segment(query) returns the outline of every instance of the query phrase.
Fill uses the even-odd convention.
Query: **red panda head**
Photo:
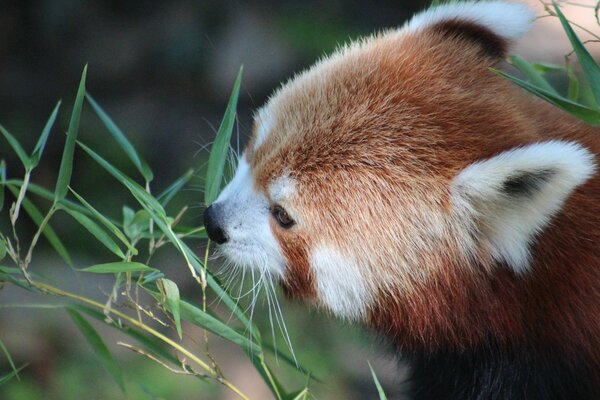
[[[520,107],[518,92],[488,69],[504,57],[511,41],[523,35],[533,19],[532,12],[522,5],[495,1],[444,5],[418,14],[401,29],[388,31],[346,46],[294,78],[277,90],[256,116],[254,133],[241,159],[235,176],[205,215],[209,236],[221,244],[220,249],[230,261],[277,278],[290,296],[306,300],[346,319],[368,321],[389,317],[382,309],[392,301],[417,314],[452,314],[451,304],[428,298],[428,294],[458,290],[455,282],[482,279],[501,268],[516,276],[526,274],[531,263],[530,246],[573,191],[593,174],[595,162],[591,153],[575,141],[548,140]],[[424,327],[414,327],[416,334],[426,335]]]

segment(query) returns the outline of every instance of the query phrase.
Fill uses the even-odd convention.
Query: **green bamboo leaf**
[[[0,340],[0,348],[3,352],[11,367],[14,373],[18,380],[20,380],[19,376],[18,375],[18,369],[17,369],[13,360],[8,350],[2,340]]]
[[[287,400],[287,395],[283,387],[267,364],[266,363],[262,354],[258,356],[249,353],[247,354],[255,368],[259,373],[271,391],[276,400]]]
[[[0,261],[3,260],[7,253],[7,251],[6,242],[3,240],[5,239],[0,239]]]
[[[112,263],[97,264],[80,270],[83,272],[100,273],[113,273],[136,272],[152,272],[157,270],[147,266],[141,263],[137,262],[110,262]]]
[[[64,211],[70,215],[81,225],[87,230],[100,242],[109,250],[122,259],[126,259],[125,255],[119,247],[105,231],[101,227],[88,217],[76,211],[61,207]]]
[[[154,337],[141,332],[135,328],[122,324],[108,324],[112,327],[117,329],[133,338],[144,346],[145,350],[157,357],[165,360],[175,366],[180,367],[181,363],[177,358],[164,348],[164,346],[162,342]],[[102,323],[106,323],[106,317],[104,313],[84,305],[78,304],[71,304],[64,307],[74,309],[89,316]]]
[[[90,213],[100,222],[114,235],[130,250],[132,255],[137,255],[137,249],[128,241],[126,237],[123,233],[116,225],[103,215],[99,212],[90,204],[71,188],[69,188],[71,192]]]
[[[69,253],[49,223],[48,222],[42,232],[48,241],[55,250],[69,266],[73,268],[73,263]],[[39,227],[44,218],[42,214],[36,206],[26,197],[23,200],[22,205],[26,212],[36,224]],[[18,190],[13,185],[7,185],[9,189],[15,197],[18,196]]]
[[[202,263],[195,254],[183,241],[179,239],[170,226],[164,210],[161,204],[149,194],[139,185],[110,164],[88,147],[81,143],[78,144],[98,163],[122,184],[126,187],[138,202],[149,214],[159,228],[184,257],[187,262],[199,273],[206,273],[206,278],[208,286],[213,290],[222,301],[247,328],[258,343],[261,343],[260,334],[258,330],[245,314],[236,301],[232,299],[230,295],[224,291],[215,278],[207,271],[203,267]]]
[[[537,96],[545,100],[559,108],[571,114],[585,122],[591,125],[600,125],[600,110],[587,107],[560,96],[554,94],[543,89],[537,87],[528,82],[522,80],[509,75],[499,70],[492,69],[492,71],[510,80],[519,86]]]
[[[92,348],[96,355],[100,360],[103,366],[113,378],[120,388],[125,395],[125,386],[121,370],[107,347],[99,335],[90,323],[78,312],[73,309],[67,308],[67,312],[71,318]]]
[[[0,386],[6,383],[12,379],[16,376],[18,376],[18,373],[28,366],[30,364],[25,364],[17,369],[5,375],[1,376],[0,377]]]
[[[48,201],[53,202],[55,197],[54,193],[36,184],[29,182],[27,188],[28,193],[32,193]],[[86,208],[67,199],[64,199],[58,202],[59,205],[75,210],[88,216],[93,216],[91,212]],[[8,185],[12,185],[19,188],[23,185],[23,180],[12,179],[5,182]]]
[[[190,323],[208,330],[242,347],[245,351],[260,355],[262,352],[260,345],[252,341],[247,337],[239,333],[233,328],[199,308],[184,300],[179,301],[181,319]],[[147,288],[146,291],[158,301],[162,300],[160,294]],[[172,312],[169,304],[167,303],[167,308]]]
[[[560,72],[564,71],[564,67],[558,65],[546,63],[531,63],[532,67],[538,72],[543,74],[555,72]]]
[[[372,374],[373,379],[377,388],[380,400],[387,400],[387,397],[375,373],[370,363],[368,363]]]
[[[172,313],[175,323],[177,332],[180,339],[182,339],[182,332],[180,314],[180,297],[179,290],[174,281],[164,278],[157,281],[157,285],[162,293],[165,295],[167,308]]]
[[[567,35],[576,54],[593,94],[597,104],[600,104],[600,67],[593,58],[578,37],[556,3],[554,3],[554,8],[564,30]]]
[[[31,156],[31,168],[34,168],[38,165],[47,142],[48,137],[51,131],[56,119],[61,103],[61,101],[58,101],[45,126],[36,145],[35,146]]]
[[[6,174],[6,164],[4,159],[3,159],[1,160],[0,161],[0,211],[2,211],[4,204],[5,196]]]
[[[206,179],[205,196],[204,200],[206,205],[211,204],[217,197],[221,189],[223,174],[236,116],[236,110],[241,82],[243,67],[241,67],[236,79],[226,110],[222,121],[212,146],[208,163]]]
[[[55,201],[56,203],[66,197],[72,173],[74,152],[76,142],[78,133],[80,120],[85,92],[85,83],[87,71],[87,63],[83,70],[73,109],[67,133],[67,137],[64,148],[55,190]]]
[[[164,208],[171,200],[190,180],[193,177],[194,171],[192,168],[174,182],[164,191],[156,199],[161,203]]]
[[[310,393],[308,388],[305,388],[301,390],[293,393],[287,396],[286,400],[288,399],[291,400],[308,400],[310,397]]]
[[[153,173],[145,161],[140,157],[132,144],[109,116],[104,111],[92,97],[89,94],[85,96],[100,119],[111,134],[147,182],[153,181]]]
[[[567,97],[568,99],[576,102],[579,98],[579,90],[580,86],[579,81],[574,71],[571,63],[567,63],[566,68],[567,75],[568,81],[568,88]]]
[[[509,57],[509,62],[522,72],[532,84],[538,87],[554,94],[558,95],[558,93],[543,76],[543,75],[536,70],[531,64],[521,57],[517,55],[513,55]]]
[[[31,169],[31,161],[29,157],[23,148],[15,137],[7,130],[0,124],[0,131],[11,146],[21,161],[25,169],[27,170]]]

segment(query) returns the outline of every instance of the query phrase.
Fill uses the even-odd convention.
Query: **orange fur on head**
[[[364,321],[390,335],[401,347],[429,349],[466,349],[492,340],[509,346],[535,339],[536,345],[585,354],[600,363],[600,258],[596,247],[600,240],[600,180],[595,174],[596,156],[600,151],[600,132],[525,93],[489,70],[503,58],[512,40],[525,32],[532,16],[522,5],[494,2],[451,6],[422,14],[401,29],[389,31],[346,46],[281,87],[257,115],[257,123],[243,160],[251,171],[248,185],[264,208],[278,206],[285,210],[296,224],[284,227],[268,215],[268,238],[279,248],[280,279],[288,295],[309,301],[346,318]],[[496,7],[502,12],[481,14],[485,7]],[[225,204],[232,194],[219,199]]]

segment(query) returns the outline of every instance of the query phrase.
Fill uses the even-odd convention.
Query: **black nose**
[[[203,216],[204,220],[204,225],[209,238],[211,240],[219,244],[225,243],[228,239],[224,231],[219,223],[219,211],[220,207],[213,204],[206,209]]]

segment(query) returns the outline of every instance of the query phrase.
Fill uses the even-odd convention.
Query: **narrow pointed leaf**
[[[108,249],[120,258],[125,259],[125,255],[119,247],[105,231],[97,224],[88,217],[74,210],[71,210],[67,208],[63,208],[64,211],[70,215],[81,225],[87,230],[100,242]]]
[[[133,255],[137,255],[137,251],[127,239],[123,233],[116,225],[103,215],[99,212],[77,193],[72,189],[70,188],[71,193],[83,204],[96,219],[100,222],[113,234],[126,246],[127,246]]]
[[[6,174],[6,164],[4,159],[3,159],[1,160],[0,161],[0,211],[2,211],[4,204],[5,196]]]
[[[18,380],[19,378],[18,373],[18,369],[17,369],[13,360],[8,350],[2,340],[0,340],[0,348],[4,354]]]
[[[576,102],[579,98],[579,87],[580,89],[579,81],[573,69],[572,65],[568,62],[566,69],[568,81],[568,88],[567,97],[568,99]]]
[[[369,367],[371,371],[373,379],[377,389],[379,396],[380,400],[387,400],[387,397],[375,373],[370,363],[369,362]]]
[[[590,108],[577,103],[561,96],[556,95],[552,93],[537,87],[528,82],[522,80],[509,75],[499,70],[492,70],[496,73],[510,80],[519,86],[537,96],[545,100],[559,108],[573,115],[579,119],[591,125],[600,125],[600,110]]]
[[[51,131],[56,119],[61,104],[60,100],[56,105],[49,118],[32,153],[31,158],[31,169],[38,165],[47,142],[48,137]]]
[[[55,197],[54,193],[36,184],[29,182],[27,188],[28,193],[32,193],[48,201],[53,202]],[[58,202],[58,204],[64,207],[72,209],[89,216],[92,216],[91,212],[86,208],[67,199],[64,199]],[[24,184],[22,180],[11,179],[11,180],[6,181],[7,185],[12,185],[19,188]]]
[[[194,171],[193,169],[189,169],[184,175],[179,178],[157,197],[158,200],[164,208],[171,200],[190,180],[193,177]]]
[[[6,243],[3,239],[0,239],[0,261],[2,261],[6,255],[7,254],[7,250]]]
[[[111,263],[107,263],[94,265],[80,270],[84,272],[99,273],[114,273],[137,272],[152,272],[157,270],[147,266],[141,263],[137,262],[113,262]]]
[[[6,383],[18,375],[18,373],[28,366],[30,364],[25,364],[17,369],[12,371],[6,375],[0,376],[0,386]]]
[[[532,66],[535,70],[543,74],[554,72],[560,72],[564,71],[564,67],[558,65],[546,63],[533,63]]]
[[[92,97],[88,94],[86,97],[94,110],[109,132],[129,158],[147,182],[153,181],[153,174],[146,162],[140,157],[134,147],[117,125],[114,122],[104,111]]]
[[[237,104],[238,100],[243,68],[240,68],[222,121],[212,146],[208,163],[206,179],[205,196],[204,200],[206,205],[211,204],[217,197],[221,189],[224,168],[227,158],[228,150],[235,121]]]
[[[123,393],[125,393],[125,386],[121,370],[104,342],[90,323],[78,312],[72,309],[67,309],[67,312],[71,318],[92,348],[104,367],[113,378],[120,388]]]
[[[116,168],[111,165],[100,156],[88,147],[81,143],[78,144],[98,163],[122,184],[126,187],[138,202],[150,215],[160,230],[161,230],[184,257],[187,262],[199,273],[205,272],[201,262],[195,254],[183,241],[179,239],[170,226],[167,220],[166,214],[161,204],[145,191],[140,185],[133,181]],[[229,294],[223,290],[214,277],[206,270],[206,277],[208,286],[213,290],[222,301],[247,328],[260,344],[260,334],[258,330],[245,314],[237,302],[233,300]]]
[[[231,327],[213,316],[205,312],[201,309],[184,300],[180,299],[179,303],[181,319],[190,323],[208,330],[215,334],[224,338],[238,345],[246,351],[258,354],[262,351],[259,344],[252,342],[248,337],[241,334]],[[146,289],[149,294],[159,301],[161,301],[160,294],[150,289]],[[167,303],[167,308],[172,312],[169,304]]]
[[[67,193],[71,178],[73,165],[74,152],[78,133],[81,114],[85,92],[85,83],[87,71],[87,64],[83,70],[73,109],[67,133],[66,142],[64,148],[55,190],[55,203],[65,198]]]
[[[172,314],[176,327],[177,332],[180,339],[182,338],[182,332],[180,314],[180,297],[179,290],[176,284],[172,281],[168,279],[160,279],[157,283],[162,290],[166,298],[167,307]]]
[[[554,8],[562,25],[564,30],[568,37],[580,63],[582,69],[589,84],[597,104],[600,104],[600,67],[585,47],[576,34],[560,9],[556,3],[554,3]]]
[[[167,361],[173,365],[180,367],[181,363],[175,356],[165,349],[163,343],[155,338],[139,331],[135,328],[127,326],[123,324],[108,324],[112,327],[117,329],[138,341],[140,343],[152,354]],[[65,307],[74,309],[91,317],[100,322],[105,323],[106,321],[106,317],[104,313],[81,304],[71,304]]]
[[[31,161],[29,157],[24,150],[16,138],[7,130],[0,124],[0,131],[15,152],[21,161],[26,170],[31,168]]]
[[[512,65],[519,69],[527,78],[532,84],[547,91],[558,95],[558,93],[543,76],[543,75],[536,70],[530,63],[521,57],[517,55],[512,55],[509,59]]]
[[[48,223],[42,231],[44,235],[54,249],[70,267],[73,267],[73,263],[69,253],[49,223]],[[42,214],[36,206],[26,197],[23,200],[22,206],[38,227],[40,225],[44,218]],[[18,195],[18,191],[13,185],[8,185],[9,189],[16,196]]]
[[[308,400],[310,395],[308,388],[305,388],[297,392],[291,393],[293,394],[288,395],[286,400]]]

